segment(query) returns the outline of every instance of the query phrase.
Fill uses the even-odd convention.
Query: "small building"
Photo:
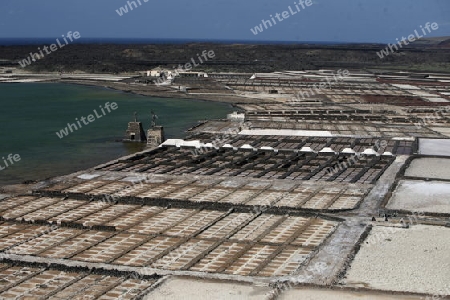
[[[148,128],[147,135],[148,137],[147,142],[147,146],[150,147],[156,147],[163,143],[165,141],[164,130],[162,126],[154,126],[149,129]]]
[[[245,114],[243,113],[234,112],[230,114],[227,114],[227,119],[233,122],[244,122],[245,120]]]
[[[164,130],[162,126],[158,126],[156,125],[156,121],[159,117],[152,111],[151,127],[148,129],[147,134],[148,139],[147,140],[147,147],[156,147],[163,143],[165,141]]]
[[[135,113],[135,120],[131,122],[128,123],[128,127],[126,131],[125,136],[123,140],[125,142],[134,142],[143,143],[147,142],[147,140],[144,129],[143,128],[142,123],[137,120],[137,113]]]
[[[147,71],[147,76],[156,77],[160,77],[162,73],[161,70],[150,70],[152,71]]]
[[[181,77],[200,77],[207,78],[208,76],[208,74],[204,72],[195,72],[181,71],[183,72],[178,72],[178,75]]]

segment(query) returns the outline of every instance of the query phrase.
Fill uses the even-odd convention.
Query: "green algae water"
[[[66,174],[95,166],[113,159],[142,150],[143,146],[119,142],[123,137],[129,121],[134,121],[134,112],[138,112],[138,118],[143,124],[145,130],[150,126],[152,109],[158,116],[157,125],[164,126],[166,138],[183,138],[187,129],[195,125],[199,120],[224,118],[233,110],[229,104],[190,100],[146,97],[102,88],[53,83],[22,83],[20,84],[0,84],[0,170],[0,185],[18,183],[28,180],[38,180]],[[76,119],[92,114],[95,109],[101,118],[97,118],[91,123],[84,125],[63,138],[59,138],[56,133],[65,128],[68,123],[76,123]],[[104,107],[106,102],[116,102],[119,108],[103,114],[99,106]],[[9,154],[20,154],[20,161],[12,163],[6,159]]]

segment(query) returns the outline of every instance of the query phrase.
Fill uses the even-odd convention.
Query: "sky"
[[[439,28],[428,33],[427,37],[440,36],[450,36],[450,0],[311,0],[312,4],[294,14],[289,13],[289,17],[255,35],[250,29],[261,24],[261,20],[270,20],[270,16],[288,10],[290,5],[295,13],[295,0],[138,0],[134,0],[138,7],[128,11],[121,16],[116,12],[120,7],[127,6],[127,0],[0,0],[0,38],[57,38],[69,31],[79,31],[82,38],[118,38],[232,40],[261,41],[294,41],[394,43],[396,38],[410,35],[428,22],[438,24]]]

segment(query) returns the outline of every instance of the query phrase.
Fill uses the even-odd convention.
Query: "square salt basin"
[[[436,226],[416,225],[408,229],[398,228],[387,228],[383,226],[374,227],[367,238],[377,241],[373,243],[362,242],[360,250],[351,264],[351,268],[347,272],[344,282],[347,286],[393,291],[424,293],[434,295],[450,295],[449,281],[450,275],[450,228]]]
[[[401,180],[393,193],[391,198],[386,206],[386,208],[395,210],[396,209],[400,210],[415,211],[434,213],[450,213],[450,183],[444,182],[414,181],[412,180]]]
[[[438,158],[418,158],[413,160],[408,168],[405,173],[406,176],[424,178],[439,179],[450,180],[450,159]]]
[[[450,156],[450,139],[430,139],[420,138],[419,141],[419,153],[423,155],[449,156]]]

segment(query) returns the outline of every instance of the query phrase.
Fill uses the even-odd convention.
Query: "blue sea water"
[[[22,160],[0,171],[0,185],[18,183],[27,180],[38,180],[65,174],[95,166],[113,159],[142,150],[142,145],[125,144],[117,141],[122,139],[129,121],[134,119],[133,113],[138,111],[138,119],[143,122],[145,130],[150,126],[150,114],[153,109],[158,116],[158,125],[164,126],[167,138],[182,138],[185,134],[185,130],[197,124],[199,120],[224,118],[234,109],[227,104],[193,100],[147,97],[96,87],[90,87],[56,83],[35,83],[5,84],[1,83],[0,88],[0,167],[5,167],[2,157],[7,158],[8,154],[19,154]],[[95,110],[103,116],[60,139],[56,134],[70,123],[75,123],[77,118],[86,117]],[[117,102],[118,108],[105,115],[101,113],[99,106],[103,107],[106,102]]]

